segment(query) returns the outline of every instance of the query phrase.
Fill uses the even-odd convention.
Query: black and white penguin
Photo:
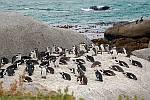
[[[93,62],[93,64],[91,66],[91,68],[93,68],[97,66],[100,67],[101,66],[101,62],[97,61]]]
[[[67,65],[67,61],[65,57],[61,57],[59,61],[59,64],[63,65]]]
[[[55,62],[57,58],[56,56],[52,55],[44,57],[48,60],[53,61]]]
[[[97,80],[103,82],[103,78],[101,73],[97,70],[95,70],[95,73]]]
[[[63,79],[71,81],[69,80],[71,80],[71,76],[67,73],[61,72],[59,73],[61,74]]]
[[[94,57],[87,55],[85,56],[87,61],[92,62],[94,62],[94,60],[95,62]]]
[[[82,59],[78,58],[80,59],[75,59],[75,62],[83,64],[85,64],[85,60],[83,59]]]
[[[54,69],[55,68],[49,67],[46,68],[47,72],[47,73],[54,74]]]
[[[35,65],[39,65],[39,62],[36,60],[28,60],[27,59],[26,64],[30,65],[31,64]]]
[[[0,69],[0,78],[4,78],[5,70],[6,69]]]
[[[100,73],[101,71],[104,75],[111,76],[115,76],[116,75],[113,71],[109,70],[100,70]]]
[[[5,75],[7,73],[8,76],[14,76],[15,72],[13,67],[12,66],[12,65],[6,68],[6,72]]]
[[[115,60],[119,65],[124,67],[129,68],[128,64],[126,62],[119,60]]]
[[[120,67],[117,65],[113,65],[110,67],[109,68],[115,71],[122,72],[124,72],[124,70]]]
[[[25,69],[28,73],[29,76],[32,76],[34,71],[34,65],[30,64],[32,65],[26,65],[26,69]]]
[[[88,81],[87,77],[85,75],[81,75],[77,77],[77,82],[80,81],[80,84],[83,85],[87,85]]]
[[[21,56],[21,60],[25,60],[24,61],[32,59],[30,56]]]
[[[77,67],[77,71],[80,76],[85,74],[82,69],[78,66]]]
[[[31,77],[27,76],[24,76],[23,79],[24,82],[33,82]]]
[[[86,71],[86,67],[81,63],[79,63],[78,62],[77,67],[79,67],[84,71]]]
[[[32,59],[37,60],[38,59],[37,56],[36,51],[34,50],[30,52],[30,56]]]
[[[5,57],[2,57],[0,61],[0,64],[3,65],[8,64],[9,63],[9,59]]]
[[[117,54],[118,55],[119,53],[123,54],[127,54],[126,50],[127,49],[118,47],[116,48]]]
[[[131,59],[130,60],[131,64],[135,66],[137,66],[141,68],[143,67],[141,63],[138,61]]]
[[[21,57],[21,53],[18,53],[18,54],[12,57],[12,65],[15,61],[22,60]]]
[[[132,73],[126,72],[122,73],[127,77],[134,80],[137,80],[137,77]]]
[[[75,68],[70,68],[68,69],[72,72],[71,73],[75,74]]]

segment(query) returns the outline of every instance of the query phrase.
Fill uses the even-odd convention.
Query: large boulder
[[[144,21],[136,23],[136,22],[127,23],[119,25],[118,24],[113,26],[113,27],[110,28],[106,30],[105,35],[105,37],[110,39],[113,38],[111,39],[123,37],[134,38],[146,37],[150,37],[150,20],[144,20]]]
[[[0,56],[3,56],[10,57],[15,54],[19,52],[24,54],[28,54],[29,52],[35,48],[37,48],[40,50],[45,50],[46,47],[49,46],[51,47],[53,44],[67,48],[71,48],[73,45],[78,44],[81,42],[83,42],[90,43],[91,41],[89,40],[84,36],[78,33],[72,31],[61,29],[51,27],[48,25],[46,23],[35,20],[31,17],[24,16],[24,15],[13,12],[0,12]]]
[[[146,48],[144,49],[136,50],[132,52],[132,54],[140,58],[142,58],[146,60],[150,61],[150,48]]]

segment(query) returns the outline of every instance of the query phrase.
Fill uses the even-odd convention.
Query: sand
[[[40,69],[37,65],[36,67],[33,76],[31,76],[33,80],[33,83],[24,83],[28,86],[33,88],[31,91],[35,91],[34,87],[34,85],[37,89],[39,85],[39,88],[44,90],[45,89],[50,91],[53,90],[57,91],[58,89],[62,89],[62,90],[67,87],[68,87],[70,95],[73,92],[77,100],[81,97],[85,99],[86,100],[117,100],[118,96],[121,95],[126,95],[134,97],[132,96],[136,95],[139,98],[145,97],[145,100],[150,100],[150,66],[149,68],[150,62],[147,61],[143,59],[132,56],[130,57],[132,58],[139,61],[143,64],[144,68],[139,68],[130,64],[129,60],[130,59],[124,56],[126,55],[118,55],[117,59],[120,59],[128,64],[130,68],[121,67],[123,68],[125,72],[131,72],[137,76],[137,80],[133,80],[126,77],[121,73],[119,72],[114,71],[116,74],[116,76],[103,76],[103,78],[104,82],[95,81],[96,79],[94,72],[94,69],[98,69],[104,68],[102,69],[107,69],[112,65],[114,64],[114,60],[111,59],[111,55],[105,53],[94,57],[96,61],[100,61],[102,64],[101,68],[100,67],[92,68],[91,67],[91,62],[86,61],[85,67],[86,65],[87,70],[85,74],[87,76],[88,80],[88,84],[86,85],[78,85],[80,84],[76,82],[76,77],[72,74],[68,68],[75,67],[76,65],[71,62],[72,61],[68,62],[68,65],[60,65],[60,67],[59,68],[55,68],[55,74],[49,74],[47,75],[47,79],[41,79],[40,73]],[[19,65],[19,70],[17,70],[15,76],[10,77],[6,76],[4,79],[0,79],[0,81],[4,81],[4,86],[9,89],[9,84],[13,82],[15,80],[13,79],[18,79],[19,73],[20,75],[23,71],[25,67],[25,65],[21,65],[20,67]],[[62,79],[62,76],[58,73],[63,71],[66,72],[70,74],[72,79],[73,80],[69,81]],[[81,58],[85,59],[84,55]],[[72,58],[70,59],[74,59],[76,58]]]

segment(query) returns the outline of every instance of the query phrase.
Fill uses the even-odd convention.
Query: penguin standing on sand
[[[112,57],[112,59],[116,59],[117,57],[117,52],[116,47],[113,47],[111,51],[110,50]]]
[[[81,75],[77,77],[77,82],[80,81],[80,84],[83,85],[87,85],[88,81],[87,77],[85,75]]]
[[[41,78],[46,79],[47,73],[47,71],[46,66],[42,66],[41,69]]]
[[[30,56],[33,60],[37,60],[38,59],[35,51],[36,50],[32,51],[31,50]]]
[[[84,56],[86,57],[87,61],[94,62],[94,60],[95,62],[94,57],[88,55]]]
[[[103,78],[101,73],[97,70],[95,70],[95,73],[97,80],[103,82]]]
[[[5,73],[5,69],[0,69],[0,78],[4,78],[4,73],[5,75],[4,71]]]

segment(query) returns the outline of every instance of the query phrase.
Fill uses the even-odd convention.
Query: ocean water
[[[86,24],[102,22],[111,22],[126,21],[130,21],[135,20],[141,17],[142,16],[144,16],[145,19],[149,19],[150,17],[150,0],[0,0],[0,11],[13,11],[20,12],[26,15],[32,16],[37,19],[40,20],[47,22],[49,24]],[[94,6],[92,5],[101,6],[110,6],[111,8],[110,10],[106,11],[84,11],[81,9],[87,9],[91,6]]]

